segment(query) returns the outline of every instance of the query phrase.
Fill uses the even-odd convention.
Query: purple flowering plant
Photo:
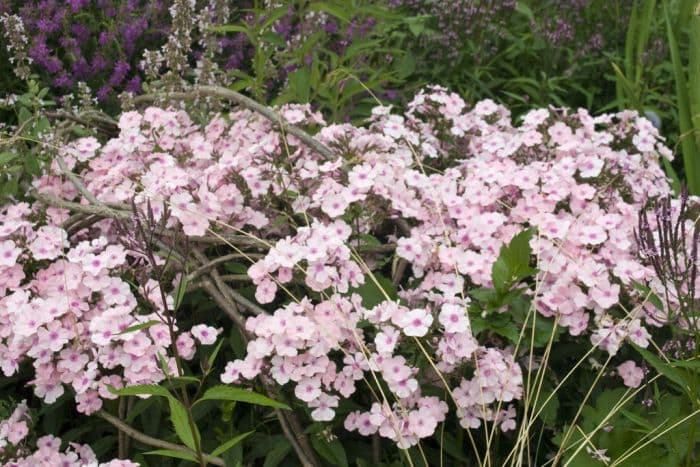
[[[18,15],[22,22],[27,39],[27,54],[31,61],[32,69],[44,77],[57,93],[69,93],[75,90],[78,82],[85,82],[93,89],[98,100],[103,101],[115,98],[120,91],[140,92],[142,77],[138,67],[144,45],[162,42],[167,32],[166,5],[162,0],[149,1],[135,0],[71,0],[67,1],[45,0],[17,1],[4,0],[0,5],[0,13]]]

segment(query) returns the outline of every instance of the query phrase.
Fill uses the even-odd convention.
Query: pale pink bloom
[[[10,267],[15,265],[17,259],[22,252],[22,250],[16,246],[15,242],[11,240],[6,240],[0,243],[0,266]]]
[[[432,315],[425,309],[418,308],[410,311],[405,315],[399,318],[399,324],[402,328],[405,335],[419,337],[424,336],[428,331],[433,321]]]
[[[218,335],[221,331],[210,326],[200,324],[192,327],[190,331],[194,338],[198,340],[202,345],[210,345],[215,343]]]
[[[335,413],[334,408],[338,407],[339,399],[337,396],[333,396],[323,393],[321,395],[309,402],[309,406],[315,409],[311,413],[311,417],[316,421],[329,421],[333,420]]]
[[[571,128],[562,122],[557,122],[550,126],[547,132],[555,144],[562,145],[570,142],[573,135]]]
[[[588,158],[579,164],[579,175],[583,178],[588,178],[597,177],[601,172],[605,164],[603,160],[599,158]]]
[[[466,312],[466,307],[462,305],[448,304],[444,304],[439,315],[439,322],[443,325],[445,332],[452,333],[461,333],[466,332],[469,328],[469,323]]]
[[[631,360],[628,360],[618,366],[617,369],[619,376],[623,379],[625,386],[632,388],[640,387],[639,386],[644,378],[644,372],[642,368],[636,366],[635,362]]]
[[[375,337],[375,347],[377,352],[381,354],[392,354],[398,342],[399,336],[399,331],[394,328],[390,326],[384,326],[382,331],[378,333]]]
[[[309,402],[319,397],[322,393],[320,387],[320,380],[317,378],[304,378],[299,382],[295,388],[295,394],[297,398],[305,402]]]

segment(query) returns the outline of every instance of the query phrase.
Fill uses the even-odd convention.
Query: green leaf
[[[186,460],[197,463],[199,462],[193,454],[186,453],[178,451],[163,449],[157,450],[150,451],[143,453],[146,455],[156,455],[161,456],[181,459]]]
[[[157,398],[152,397],[145,399],[137,400],[129,411],[125,421],[130,424],[136,417],[142,413],[152,405],[156,402],[162,400]]]
[[[181,306],[184,299],[188,284],[187,275],[183,274],[178,284],[176,291],[174,306],[174,310],[177,311]]]
[[[310,72],[305,66],[296,70],[288,75],[289,81],[296,94],[296,100],[300,103],[305,103],[309,101],[311,88],[310,81]]]
[[[685,368],[690,369],[694,371],[700,371],[700,360],[696,359],[690,359],[692,360],[680,361],[675,361],[671,362],[672,367]]]
[[[648,422],[645,418],[634,413],[626,409],[620,409],[619,412],[621,414],[626,418],[634,423],[647,430],[650,431],[654,429],[653,425]]]
[[[0,155],[0,164],[5,164],[11,161],[17,157],[18,155],[17,153],[7,152],[1,152]]]
[[[398,62],[396,68],[398,75],[399,79],[405,79],[414,73],[416,66],[416,59],[412,54],[406,53]]]
[[[519,13],[524,15],[530,22],[534,21],[534,15],[531,9],[527,4],[527,3],[521,0],[518,0],[516,4],[516,11]]]
[[[538,417],[548,426],[555,426],[559,404],[559,400],[556,394],[553,395],[552,389],[543,387],[538,394],[536,403],[534,406],[534,413],[539,413]],[[535,402],[533,396],[532,401],[534,405]]]
[[[170,376],[170,373],[168,363],[162,353],[158,352],[157,356],[162,373],[168,377]]]
[[[120,395],[149,395],[170,398],[174,396],[164,387],[157,385],[136,385],[118,389],[108,384],[108,388],[113,394]]]
[[[118,334],[118,335],[125,334],[138,331],[144,329],[151,327],[157,324],[162,324],[162,322],[158,320],[151,320],[140,324],[129,327],[123,331],[119,333]]]
[[[485,304],[489,304],[495,302],[498,298],[498,294],[494,289],[482,287],[483,288],[476,288],[469,291],[470,295],[477,300]]]
[[[51,126],[50,123],[46,117],[43,116],[38,119],[34,125],[34,133],[37,138],[42,134],[43,134],[50,130]]]
[[[18,122],[20,126],[21,126],[30,119],[32,118],[32,114],[31,113],[27,107],[20,107],[18,115]]]
[[[285,48],[287,44],[284,38],[283,38],[278,34],[272,31],[265,31],[261,36],[262,40],[281,49]]]
[[[535,273],[537,270],[529,266],[531,251],[529,243],[532,238],[535,230],[531,228],[519,233],[512,238],[509,244],[501,247],[499,256],[492,266],[492,280],[495,288],[500,294],[507,292],[512,285]]]
[[[225,267],[226,271],[232,274],[246,274],[249,268],[247,266],[240,263],[232,262],[228,262],[224,264],[224,269]]]
[[[200,381],[197,377],[184,375],[186,376],[174,376],[170,378],[170,381],[174,383],[180,382],[185,383],[199,383]]]
[[[206,400],[231,401],[243,402],[263,406],[285,409],[291,409],[287,405],[269,398],[263,395],[244,389],[222,385],[218,385],[207,390],[196,403]]]
[[[231,448],[238,444],[244,439],[255,432],[253,430],[248,432],[244,433],[237,436],[222,444],[214,450],[211,454],[213,456],[218,456],[222,454]]]
[[[634,347],[646,361],[660,373],[662,374],[685,390],[687,389],[687,385],[683,376],[678,369],[673,367],[651,352],[634,344]]]
[[[286,439],[280,439],[275,445],[268,453],[266,457],[264,462],[263,467],[275,467],[281,463],[291,450],[291,446]]]
[[[664,157],[660,157],[661,161],[665,171],[666,175],[671,181],[671,185],[673,192],[676,196],[679,196],[681,191],[681,181],[678,174],[674,168],[669,160]]]
[[[332,465],[342,467],[348,467],[348,462],[345,450],[339,440],[337,439],[330,441],[315,436],[311,438],[311,443],[315,451],[328,462]]]
[[[220,339],[213,351],[208,358],[207,363],[208,364],[207,369],[208,370],[212,368],[219,351],[224,341],[224,339]]]
[[[686,73],[682,61],[680,48],[676,39],[676,34],[669,16],[668,5],[665,1],[664,6],[664,12],[667,34],[667,40],[675,81],[676,97],[675,101],[678,112],[678,121],[681,133],[680,141],[682,150],[685,174],[690,194],[700,194],[700,151],[692,134],[698,130],[693,126],[692,112],[688,84],[686,78]]]
[[[360,243],[360,247],[374,247],[378,246],[382,244],[375,236],[369,234],[363,233],[359,234]]]
[[[446,430],[445,432],[440,434],[438,439],[442,440],[441,446],[447,454],[459,461],[460,465],[468,465],[469,459],[464,455],[465,451],[461,436],[459,440],[451,434]]]
[[[411,33],[416,37],[421,35],[427,31],[426,21],[432,17],[429,15],[419,15],[405,18],[404,21],[407,25]]]
[[[369,309],[386,300],[387,295],[392,300],[397,297],[396,288],[390,280],[384,276],[378,273],[372,273],[379,284],[379,287],[369,275],[365,275],[365,283],[359,287],[350,289],[349,294],[356,293],[362,297],[362,303],[364,307]]]
[[[236,32],[240,33],[249,34],[248,28],[240,25],[236,25],[230,24],[232,25],[228,25],[214,26],[209,28],[210,31],[218,33]]]
[[[644,299],[648,300],[652,304],[659,310],[663,311],[664,307],[662,301],[657,295],[653,293],[649,287],[640,283],[636,281],[632,280],[633,286],[644,295]]]
[[[33,152],[29,152],[25,154],[24,161],[24,167],[26,172],[30,175],[39,175],[40,171],[40,168],[38,160],[36,156]]]
[[[329,2],[313,2],[309,7],[309,11],[321,11],[329,14],[335,17],[345,23],[349,22],[352,19],[351,14],[348,13],[348,8],[344,6],[338,5],[334,5]]]
[[[186,409],[178,400],[171,396],[168,399],[170,411],[170,417],[175,431],[177,435],[184,444],[191,449],[195,450],[196,448],[195,438],[199,438],[199,434],[196,429],[196,426],[194,427],[195,431],[193,432]]]

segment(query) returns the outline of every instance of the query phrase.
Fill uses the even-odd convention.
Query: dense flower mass
[[[5,467],[27,467],[46,466],[85,467],[89,466],[102,467],[139,467],[136,463],[126,460],[117,459],[104,463],[98,463],[97,459],[90,446],[70,442],[67,449],[61,450],[61,439],[50,435],[39,438],[36,442],[36,449],[31,449],[27,442],[29,431],[28,424],[32,422],[29,417],[26,401],[22,401],[7,419],[0,421],[0,459]]]
[[[282,387],[288,384],[316,421],[334,420],[340,403],[368,384],[377,401],[345,415],[345,428],[367,435],[377,433],[405,448],[432,434],[454,404],[462,427],[477,428],[486,420],[506,431],[516,428],[516,403],[523,395],[522,351],[473,327],[469,290],[493,286],[491,270],[502,246],[528,227],[538,231],[529,243],[539,268],[527,293],[539,313],[566,328],[571,336],[590,335],[591,342],[614,356],[626,339],[644,348],[650,339],[646,326],[662,326],[667,318],[643,299],[632,283],[648,283],[654,272],[637,259],[634,234],[639,209],[650,198],[670,192],[658,158],[671,156],[652,124],[632,111],[593,117],[583,110],[539,109],[525,114],[520,125],[513,125],[508,110],[487,100],[470,107],[456,95],[436,86],[418,94],[401,116],[384,107],[375,107],[368,126],[328,125],[306,106],[290,105],[279,110],[287,123],[320,126],[316,139],[330,149],[331,158],[304,145],[298,137],[276,131],[271,122],[248,110],[235,110],[198,126],[183,111],[154,108],[124,113],[119,120],[119,136],[102,144],[92,137],[79,139],[63,147],[50,172],[33,182],[38,193],[66,201],[90,202],[63,174],[72,170],[98,202],[116,209],[135,209],[174,234],[197,238],[243,239],[263,250],[247,271],[258,304],[274,304],[271,314],[255,305],[245,325],[249,339],[246,358],[229,362],[220,378],[225,383],[238,383],[265,374]],[[88,228],[69,228],[69,210],[17,202],[3,207],[0,234],[0,364],[5,375],[12,375],[26,359],[34,365],[34,392],[50,404],[69,386],[82,413],[94,413],[112,394],[107,388],[162,381],[165,370],[176,374],[175,357],[193,358],[196,344],[214,344],[219,330],[203,324],[184,332],[166,317],[175,299],[147,274],[128,274],[137,267],[150,271],[130,231],[106,219]],[[367,238],[393,245],[397,259],[406,263],[411,276],[393,297],[381,286],[382,296],[370,305],[359,291],[361,286],[381,285],[377,278],[380,256]],[[618,369],[628,386],[638,385],[638,372],[627,363]],[[448,389],[443,401],[426,388]],[[398,218],[404,222],[399,230],[386,228]],[[163,369],[158,356],[165,355],[169,369]],[[282,211],[291,222],[278,222]]]

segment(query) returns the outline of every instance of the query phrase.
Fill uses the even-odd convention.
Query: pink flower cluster
[[[29,433],[29,427],[28,422],[30,422],[26,401],[22,401],[14,410],[8,419],[0,421],[0,456],[9,445],[17,446]]]
[[[28,423],[30,422],[26,402],[22,401],[15,409],[8,419],[0,421],[0,460],[3,466],[10,467],[53,467],[57,466],[74,467],[138,467],[139,464],[126,460],[117,459],[104,463],[98,463],[97,458],[89,446],[75,443],[69,443],[69,447],[64,451],[60,451],[61,439],[50,435],[39,438],[36,442],[36,450],[32,451],[26,444],[26,438],[29,433]]]
[[[283,284],[292,280],[295,268],[300,268],[303,260],[307,265],[304,274],[305,283],[313,291],[320,292],[332,287],[340,293],[347,293],[350,286],[356,287],[364,283],[364,276],[358,264],[351,260],[351,250],[346,244],[352,232],[351,228],[345,223],[339,220],[326,225],[320,222],[314,222],[310,226],[297,228],[296,235],[279,240],[270,250],[264,261],[257,262],[248,270],[248,274],[256,285],[256,300],[261,303],[269,303],[273,301],[278,288],[276,284]]]
[[[365,312],[354,299],[339,308],[352,310],[374,325],[375,341],[365,344],[367,328],[345,331],[352,339],[332,341],[344,355],[342,369],[309,353],[321,341],[297,334],[297,327],[278,315],[250,320],[249,330],[259,337],[251,343],[247,359],[231,363],[222,379],[229,383],[267,370],[281,385],[293,380],[298,399],[315,404],[318,396],[333,388],[342,397],[348,397],[322,377],[344,373],[355,364],[358,381],[362,371],[380,375],[401,408],[393,418],[402,428],[387,437],[413,439],[405,416],[419,392],[421,369],[398,365],[394,359],[404,359],[397,344],[407,338],[432,336],[431,355],[440,371],[451,373],[476,357],[476,375],[470,380],[463,379],[453,394],[463,426],[478,427],[481,419],[498,422],[503,430],[514,429],[515,407],[492,410],[521,397],[522,373],[511,355],[478,345],[471,332],[466,311],[465,286],[491,286],[491,267],[503,245],[516,233],[534,225],[539,232],[530,244],[538,259],[536,309],[576,335],[591,332],[592,343],[614,355],[625,338],[645,348],[650,336],[643,324],[659,325],[658,314],[638,306],[625,316],[614,313],[623,289],[634,300],[640,298],[630,283],[650,281],[654,273],[637,260],[633,231],[639,209],[649,197],[667,194],[670,187],[659,165],[659,156],[671,158],[654,127],[632,111],[593,118],[581,109],[573,114],[546,108],[528,113],[520,126],[513,126],[507,109],[485,100],[470,109],[456,96],[437,88],[416,96],[405,116],[391,115],[386,108],[375,108],[373,122],[368,129],[330,126],[321,130],[320,138],[329,143],[346,144],[357,156],[354,165],[338,165],[294,203],[334,225],[359,205],[358,234],[371,232],[372,217],[381,208],[387,217],[398,216],[411,221],[410,235],[397,239],[396,253],[410,264],[419,285],[400,293],[410,308],[388,302]],[[291,252],[289,267],[309,276],[328,267],[316,257],[306,258],[304,238],[319,224],[316,219],[311,226],[298,229],[303,241],[288,237],[275,244],[268,255],[251,267],[251,274],[266,302],[272,300],[271,274],[281,266],[282,250]],[[382,424],[353,413],[347,426],[370,432]],[[381,352],[389,351],[399,379],[380,364],[387,358]],[[448,167],[441,171],[425,169],[439,160]],[[333,242],[313,242],[314,251],[322,251]],[[338,384],[344,389],[347,378],[341,376]],[[319,336],[329,324],[319,323]]]
[[[29,382],[37,396],[50,404],[63,394],[67,385],[74,392],[78,411],[89,415],[102,408],[102,399],[116,399],[107,386],[121,387],[127,385],[157,383],[165,378],[158,360],[158,354],[166,356],[171,370],[175,373],[175,364],[170,346],[173,339],[165,322],[143,329],[125,332],[131,327],[154,320],[160,321],[159,312],[139,313],[135,292],[121,276],[128,268],[127,257],[137,255],[102,235],[82,240],[75,236],[70,242],[67,233],[59,225],[68,212],[52,209],[46,213],[48,224],[42,225],[44,215],[38,204],[33,207],[24,202],[4,207],[0,214],[0,335],[0,368],[5,376],[13,376],[23,361],[30,360],[34,369],[34,378]],[[195,355],[195,342],[188,331],[178,335],[176,344],[180,357],[191,358]],[[151,281],[140,285],[140,293],[162,311],[162,304],[157,283]]]
[[[358,384],[370,384],[377,402],[346,417],[346,426],[363,434],[377,433],[406,447],[431,434],[447,412],[446,402],[424,394],[424,386],[445,386],[434,370],[442,372],[463,426],[473,427],[490,420],[506,431],[515,427],[513,402],[522,397],[522,373],[511,350],[473,333],[467,312],[469,288],[491,285],[491,268],[502,246],[523,229],[537,227],[531,246],[539,260],[533,299],[540,314],[554,318],[574,336],[590,334],[592,342],[613,355],[626,339],[645,347],[650,335],[644,326],[664,324],[650,307],[628,307],[629,314],[615,312],[622,297],[632,305],[643,300],[630,284],[649,281],[654,272],[637,261],[633,232],[639,209],[649,198],[670,192],[658,158],[671,156],[652,124],[632,111],[593,117],[583,110],[538,109],[527,114],[514,126],[508,110],[487,100],[470,107],[457,96],[436,87],[418,94],[403,115],[392,114],[389,107],[376,107],[367,126],[327,125],[305,105],[281,108],[281,118],[296,124],[321,126],[315,137],[336,155],[327,159],[247,109],[213,117],[207,125],[197,125],[182,111],[153,108],[121,115],[119,136],[102,145],[88,137],[64,147],[63,159],[102,203],[150,205],[157,219],[168,209],[167,228],[192,236],[248,233],[256,237],[267,252],[248,269],[259,303],[275,303],[288,283],[303,284],[312,292],[246,322],[251,339],[246,358],[229,363],[220,379],[229,384],[265,373],[281,385],[292,383],[296,397],[307,404],[314,420],[332,420],[341,399],[354,395]],[[22,203],[5,207],[0,235],[0,339],[0,365],[10,375],[25,355],[34,360],[36,393],[51,402],[70,384],[84,413],[98,409],[107,385],[135,384],[162,380],[155,356],[166,350],[172,338],[161,325],[121,335],[126,328],[156,316],[136,314],[134,292],[119,276],[127,267],[124,239],[105,221],[97,237],[69,238],[59,227],[68,213],[58,209],[47,210],[48,223],[37,223],[38,209]],[[400,301],[387,300],[367,309],[351,289],[374,279],[367,272],[382,260],[381,253],[361,253],[371,236],[395,245],[396,258],[407,262],[410,278],[399,292]],[[81,196],[54,164],[50,173],[34,182],[38,190],[73,202]],[[206,345],[217,330],[198,328],[177,337],[178,354],[187,357],[194,354],[194,335]],[[139,284],[140,293],[158,306],[157,284]],[[40,268],[28,279],[24,273],[36,264]]]

